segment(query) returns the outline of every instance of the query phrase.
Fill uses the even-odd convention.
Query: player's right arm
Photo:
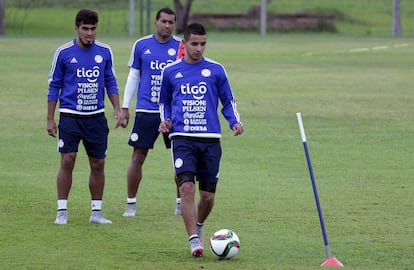
[[[47,131],[50,136],[55,137],[57,136],[57,124],[54,118],[55,113],[61,89],[63,85],[63,74],[64,74],[62,66],[61,68],[60,54],[61,50],[59,47],[55,52],[52,62],[51,68],[48,79],[49,88],[48,89],[47,99],[48,103],[47,108]]]
[[[159,131],[163,133],[167,133],[168,131],[169,133],[172,128],[171,111],[171,94],[172,96],[170,85],[168,82],[168,70],[164,69],[161,75],[162,76],[161,83],[160,93],[158,102],[159,106],[161,122],[159,127]]]
[[[140,69],[141,65],[140,58],[141,46],[140,48],[141,40],[137,40],[132,47],[130,57],[128,62],[129,72],[126,83],[124,91],[122,106],[121,105],[122,116],[125,122],[121,126],[125,128],[128,126],[129,118],[130,118],[129,109],[131,103],[134,96],[137,91],[140,81]]]
[[[50,136],[55,137],[57,136],[57,126],[54,116],[57,104],[57,101],[48,101],[47,116],[47,131]]]
[[[130,69],[126,84],[123,98],[122,111],[123,117],[125,121],[122,125],[122,127],[127,127],[129,120],[130,117],[129,112],[129,107],[138,87],[140,79],[140,72],[139,70],[132,67],[130,67]]]

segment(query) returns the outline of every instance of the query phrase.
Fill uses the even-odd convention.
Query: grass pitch
[[[173,216],[175,193],[170,155],[159,140],[146,162],[138,199],[139,213],[135,219],[122,218],[126,194],[126,172],[131,153],[127,140],[130,129],[111,129],[106,171],[107,178],[103,209],[105,215],[115,223],[109,226],[88,225],[90,206],[88,186],[88,168],[84,150],[79,151],[69,203],[70,216],[68,226],[53,225],[56,206],[56,175],[59,163],[55,140],[48,136],[46,130],[46,106],[47,78],[54,49],[68,38],[0,38],[0,88],[3,94],[0,100],[1,121],[0,130],[0,269],[15,269],[320,269],[320,265],[326,258],[315,203],[295,114],[301,111],[332,253],[349,269],[411,269],[414,258],[413,170],[414,97],[412,86],[414,43],[412,39],[335,37],[331,35],[270,35],[264,38],[254,34],[210,34],[206,55],[226,65],[246,131],[241,137],[234,137],[223,121],[223,156],[216,205],[205,226],[206,237],[221,228],[231,228],[240,236],[241,248],[237,256],[228,261],[218,261],[206,248],[205,257],[198,259],[191,258],[182,219]],[[133,39],[97,38],[112,45],[122,97],[128,71],[126,67]],[[107,113],[111,127],[116,123],[110,117],[112,112],[107,100]]]

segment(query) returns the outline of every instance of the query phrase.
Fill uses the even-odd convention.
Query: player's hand
[[[236,136],[241,135],[244,131],[244,129],[242,123],[237,123],[233,126],[233,130],[234,136]]]
[[[123,116],[120,110],[115,110],[113,113],[114,118],[116,119],[116,123],[115,128],[119,128],[117,127],[122,126],[122,124],[124,121]]]
[[[130,116],[129,111],[129,109],[127,108],[122,108],[122,114],[123,120],[121,124],[121,127],[126,128],[128,125]]]
[[[57,136],[57,125],[54,119],[50,120],[47,120],[47,131],[50,136],[55,137]]]
[[[172,123],[171,119],[167,119],[167,120],[161,122],[159,126],[159,132],[164,133],[168,133],[172,127]]]

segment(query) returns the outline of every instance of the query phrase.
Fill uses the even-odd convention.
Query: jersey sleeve
[[[219,74],[218,83],[218,87],[219,99],[223,106],[221,111],[224,117],[225,117],[229,124],[231,130],[235,124],[240,122],[240,118],[239,114],[237,110],[237,104],[230,85],[227,74],[224,68],[220,65],[221,72]]]
[[[171,85],[169,81],[168,74],[169,74],[168,69],[169,68],[165,68],[162,73],[161,84],[159,99],[158,104],[159,102],[160,116],[162,121],[166,120],[167,119],[171,119],[172,111],[171,103],[172,97],[172,90]]]
[[[129,107],[136,92],[139,84],[140,78],[140,71],[132,67],[131,67],[128,75],[127,80],[125,87],[123,99],[122,108],[129,108]]]
[[[137,40],[132,47],[130,57],[128,63],[128,67],[133,68],[139,70],[141,70],[141,66],[140,51],[140,44],[141,46],[140,40]]]
[[[108,95],[115,94],[119,94],[118,86],[116,76],[112,51],[109,47],[108,50],[108,59],[107,63],[105,67],[105,84],[106,90]]]
[[[49,83],[48,92],[48,101],[57,101],[59,98],[59,93],[63,86],[63,82],[64,80],[63,76],[64,72],[63,71],[63,67],[61,63],[60,50],[56,50],[53,58],[51,68],[48,79],[48,85]]]

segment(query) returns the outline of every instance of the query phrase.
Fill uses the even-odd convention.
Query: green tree
[[[6,31],[6,26],[5,9],[5,0],[0,0],[0,35],[4,35]]]

